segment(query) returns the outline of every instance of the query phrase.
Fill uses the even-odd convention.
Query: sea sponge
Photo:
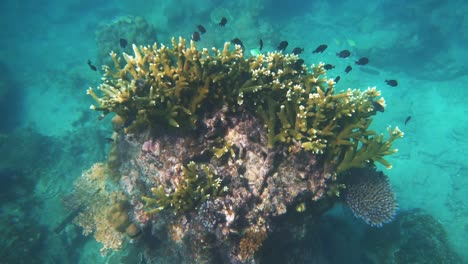
[[[386,176],[380,171],[376,171],[374,167],[368,167],[361,169],[352,169],[344,176],[346,179],[346,189],[343,191],[346,204],[350,207],[356,217],[363,219],[368,225],[381,227],[384,224],[392,221],[395,217],[398,206],[395,199],[395,195]]]

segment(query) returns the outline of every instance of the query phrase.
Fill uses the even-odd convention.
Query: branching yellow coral
[[[398,127],[392,130],[389,126],[388,131],[390,135],[388,139],[384,140],[383,134],[378,135],[371,131],[371,135],[368,131],[366,134],[370,134],[367,139],[359,138],[360,142],[362,142],[362,146],[358,148],[359,141],[350,142],[345,152],[344,157],[336,169],[337,174],[338,173],[345,171],[351,168],[359,168],[364,167],[365,164],[370,161],[376,161],[384,165],[389,169],[393,166],[384,159],[384,156],[392,154],[397,152],[397,149],[391,149],[394,140],[403,137],[403,132],[400,131]]]
[[[152,193],[154,197],[143,196],[141,200],[145,201],[148,212],[150,214],[156,213],[164,209],[172,209],[175,213],[184,212],[194,209],[204,201],[210,198],[210,197],[219,195],[221,188],[221,180],[217,178],[214,170],[207,165],[203,164],[199,165],[194,162],[191,162],[184,166],[182,168],[181,174],[175,185],[175,189],[167,193],[161,185],[157,188],[152,188]]]
[[[91,88],[87,91],[98,103],[91,108],[106,113],[115,112],[129,124],[125,131],[132,132],[138,127],[176,129],[193,129],[205,112],[226,107],[232,112],[250,111],[263,121],[267,129],[269,146],[273,148],[279,144],[286,144],[290,150],[300,148],[306,151],[324,155],[342,170],[349,167],[360,166],[367,160],[374,160],[388,165],[382,157],[392,153],[391,144],[385,144],[375,136],[375,132],[367,130],[371,122],[370,118],[385,107],[385,102],[376,88],[370,88],[364,91],[350,89],[335,94],[335,82],[326,78],[324,64],[311,65],[310,72],[296,55],[273,52],[245,59],[240,47],[231,48],[229,43],[225,44],[223,50],[216,49],[199,51],[192,40],[188,47],[184,38],[172,39],[172,47],[154,45],[143,47],[133,46],[134,55],[123,54],[125,66],[113,52],[114,70],[106,66],[103,81],[99,88],[102,92],[102,97],[98,97]],[[226,148],[213,150],[215,155],[222,156]],[[349,162],[350,149],[354,151],[354,158]],[[347,159],[344,163],[336,159]]]

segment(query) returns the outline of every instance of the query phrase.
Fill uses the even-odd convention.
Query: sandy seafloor
[[[8,70],[0,73],[14,81],[15,86],[5,88],[22,91],[3,101],[3,115],[8,117],[1,134],[27,129],[52,138],[60,150],[49,164],[39,164],[46,173],[38,173],[30,193],[17,193],[18,196],[31,195],[40,202],[37,208],[21,207],[17,210],[29,210],[33,220],[52,229],[66,214],[60,203],[60,196],[70,190],[72,181],[94,162],[105,159],[106,144],[96,144],[111,133],[109,119],[98,123],[97,115],[89,110],[91,99],[84,93],[89,86],[96,87],[100,80],[99,73],[90,70],[86,62],[88,58],[96,62],[97,51],[95,31],[99,23],[108,23],[120,15],[140,15],[157,28],[157,40],[167,43],[171,36],[182,36],[189,39],[197,24],[204,24],[208,31],[196,45],[202,47],[219,46],[235,37],[241,38],[248,50],[257,47],[259,37],[265,41],[265,51],[273,51],[281,40],[288,40],[290,52],[296,45],[305,49],[301,56],[309,64],[323,62],[335,64],[336,68],[329,72],[329,78],[342,75],[337,89],[376,87],[382,91],[388,106],[385,113],[377,115],[373,126],[384,133],[387,126],[400,126],[406,136],[395,144],[400,152],[388,158],[394,167],[387,171],[395,191],[401,209],[422,208],[434,216],[447,230],[451,244],[468,264],[468,247],[465,242],[468,235],[468,166],[466,162],[468,146],[468,70],[466,44],[468,40],[468,20],[462,15],[468,8],[465,1],[414,1],[410,4],[401,5],[392,1],[377,1],[370,5],[368,1],[319,1],[307,4],[300,1],[180,1],[176,4],[169,1],[95,1],[83,0],[51,1],[21,1],[5,0],[1,2],[0,61]],[[227,8],[231,16],[225,28],[217,27],[209,16],[218,8]],[[81,254],[99,261],[99,245],[90,238],[86,243]],[[368,56],[371,62],[362,70],[355,66],[352,72],[345,74],[342,70],[361,56]],[[347,48],[354,54],[346,60],[337,58],[334,53]],[[330,45],[324,54],[311,54],[314,48],[323,43]],[[45,250],[53,251],[61,241],[49,238]],[[384,79],[398,79],[398,87],[390,87],[384,83]],[[3,211],[10,210],[11,201],[2,201]],[[1,153],[3,160],[11,153]],[[406,116],[411,116],[411,120],[405,125]],[[14,185],[7,188],[18,188]]]

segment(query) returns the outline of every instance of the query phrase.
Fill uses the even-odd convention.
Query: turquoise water
[[[138,44],[169,43],[172,36],[182,36],[189,39],[200,23],[207,31],[196,45],[200,47],[221,47],[227,41],[239,37],[248,51],[257,48],[262,38],[264,51],[274,51],[282,40],[288,40],[287,53],[295,47],[305,48],[300,56],[308,65],[319,62],[330,63],[336,67],[327,73],[330,78],[341,77],[337,89],[377,87],[385,98],[387,105],[385,112],[378,115],[373,125],[376,130],[383,131],[390,125],[400,127],[406,136],[395,144],[400,152],[387,158],[394,167],[386,171],[397,197],[401,215],[420,209],[445,229],[448,246],[468,264],[466,240],[468,233],[468,168],[466,164],[468,98],[468,69],[466,44],[468,40],[468,20],[465,15],[468,5],[464,0],[443,1],[421,0],[409,3],[396,1],[280,1],[274,0],[242,1],[104,1],[18,1],[6,0],[1,2],[0,61],[0,107],[4,116],[0,129],[1,144],[0,191],[1,210],[0,225],[3,235],[0,257],[10,263],[141,263],[138,254],[131,251],[101,257],[100,246],[92,237],[83,237],[79,228],[69,226],[58,235],[54,230],[69,212],[63,207],[61,199],[72,190],[75,179],[95,162],[105,160],[110,147],[106,138],[113,134],[109,119],[98,121],[98,115],[88,109],[93,100],[86,94],[86,88],[99,85],[101,74],[87,66],[88,59],[99,68],[104,63],[110,50],[131,52],[130,47],[121,48],[118,41],[122,37]],[[325,224],[317,236],[330,238],[321,241],[328,249],[312,247],[307,239],[297,247],[310,252],[326,252],[309,263],[343,263],[343,258],[332,257],[331,249],[346,257],[346,251],[359,251],[359,245],[372,253],[372,245],[385,238],[385,228],[369,231],[345,209],[336,206],[323,220]],[[353,63],[361,57],[369,57],[369,64],[361,67]],[[347,49],[352,55],[346,59],[338,58],[335,53]],[[357,239],[344,239],[357,233],[366,238],[360,245]],[[321,43],[329,47],[322,53],[311,53]],[[130,15],[143,18],[136,27],[125,23],[136,20]],[[398,80],[398,85],[393,88],[384,82],[390,79]],[[350,259],[354,263],[372,263],[369,259]],[[223,28],[218,25],[220,17],[227,17],[227,23]],[[346,75],[344,68],[352,64],[353,70]],[[414,245],[415,250],[421,250],[422,245]],[[353,249],[345,246],[354,242]],[[329,227],[335,222],[338,228]]]

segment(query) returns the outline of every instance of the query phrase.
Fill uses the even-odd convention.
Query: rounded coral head
[[[362,169],[354,169],[350,170],[349,178],[344,193],[344,200],[351,209],[356,217],[363,219],[369,225],[379,227],[386,223],[391,222],[395,217],[398,206],[396,202],[395,195],[386,176],[382,172],[376,171],[372,168],[366,168]]]

